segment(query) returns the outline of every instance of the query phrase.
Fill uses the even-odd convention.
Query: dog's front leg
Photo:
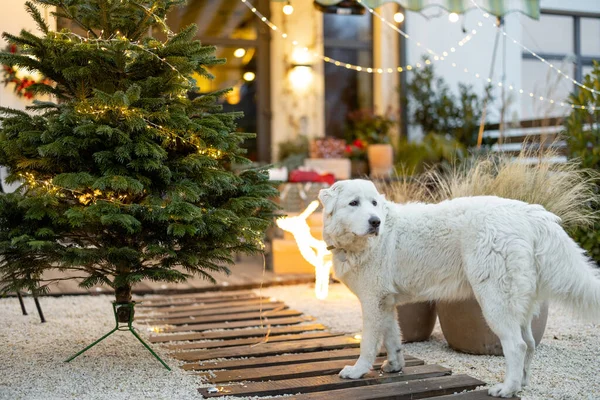
[[[379,349],[383,334],[382,330],[383,324],[383,311],[381,307],[379,299],[375,298],[368,298],[361,301],[363,324],[362,338],[360,346],[360,356],[356,363],[352,366],[345,366],[339,374],[340,378],[353,379],[357,379],[368,373],[371,369]]]

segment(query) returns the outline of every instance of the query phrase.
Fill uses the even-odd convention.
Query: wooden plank
[[[277,366],[258,368],[220,371],[206,373],[200,373],[208,382],[215,383],[250,381],[282,380],[296,378],[338,374],[344,366],[352,363],[347,360],[336,360],[334,361],[326,361],[307,363],[289,365],[285,367]],[[406,361],[406,367],[410,367],[424,364],[423,360],[411,359]],[[373,366],[374,369],[380,369],[382,364],[387,359],[384,357],[378,357]]]
[[[252,347],[238,348],[240,347],[222,349],[174,353],[172,357],[185,361],[197,361],[221,358],[229,358],[242,356],[246,357],[257,356],[269,356],[283,353],[300,352],[306,352],[328,350],[360,346],[360,341],[352,337],[345,336],[339,337],[279,343],[266,343]]]
[[[157,308],[175,306],[194,305],[207,304],[211,304],[222,303],[226,301],[232,301],[253,300],[262,298],[255,295],[242,295],[238,296],[224,298],[216,298],[200,299],[196,300],[192,299],[181,299],[154,301],[148,301],[148,300],[139,302],[135,307],[155,307]],[[271,298],[264,296],[266,297],[261,297],[266,300]]]
[[[150,336],[149,341],[152,343],[158,343],[182,341],[209,340],[222,339],[220,340],[233,339],[239,339],[251,337],[263,337],[268,333],[270,337],[280,335],[285,335],[313,331],[324,331],[326,327],[321,324],[308,324],[306,325],[286,326],[268,329],[268,328],[233,330],[213,332],[199,333],[180,334],[164,335]]]
[[[163,300],[159,302],[142,301],[137,303],[135,307],[151,307],[156,308],[176,306],[184,306],[206,304],[218,304],[230,301],[255,300],[262,298],[254,295],[250,295],[246,296],[239,296],[223,298],[206,299],[202,299],[198,300],[188,299]],[[262,299],[268,300],[271,298],[266,296]]]
[[[195,310],[179,312],[168,312],[157,314],[152,314],[140,317],[140,319],[146,319],[165,320],[188,317],[195,317],[234,314],[250,312],[255,312],[268,311],[278,309],[282,310],[288,308],[284,303],[280,302],[265,302],[267,303],[233,307],[223,306],[217,309],[203,310]]]
[[[241,291],[214,292],[207,292],[189,293],[177,294],[165,295],[160,297],[161,300],[186,299],[207,299],[224,298],[240,296],[256,295],[255,291],[246,290]]]
[[[181,368],[185,370],[196,370],[200,371],[205,370],[230,369],[256,368],[261,367],[275,366],[331,360],[339,360],[344,359],[350,364],[356,360],[360,354],[360,347],[326,351],[320,351],[308,353],[297,353],[291,354],[250,358],[216,361],[204,361],[184,364]],[[411,356],[404,356],[408,360]]]
[[[488,395],[488,391],[486,388],[485,390],[481,390],[454,394],[437,397],[434,399],[439,400],[494,400],[498,398]],[[507,400],[519,400],[521,397],[512,397]]]
[[[178,306],[162,307],[154,309],[147,307],[146,309],[142,309],[139,314],[169,313],[189,311],[200,310],[219,310],[225,308],[241,306],[248,306],[256,304],[267,304],[271,302],[270,298],[261,297],[251,299],[226,301],[206,304],[202,303],[184,306]]]
[[[290,397],[291,399],[300,400],[320,400],[341,399],[364,400],[410,400],[428,398],[442,399],[436,396],[449,394],[465,390],[471,390],[486,383],[466,375],[455,375],[453,376],[445,376],[391,383],[385,382],[379,385],[357,387],[344,389],[303,394]]]
[[[372,371],[363,378],[354,380],[340,378],[336,375],[330,375],[274,381],[245,383],[244,385],[216,386],[216,393],[209,393],[209,388],[200,388],[199,391],[203,396],[208,398],[222,396],[271,396],[287,394],[305,393],[329,391],[369,385],[369,390],[373,390],[378,387],[372,385],[444,376],[452,373],[449,369],[436,365],[422,365],[424,366],[406,367],[402,373],[382,374]],[[327,399],[348,399],[357,400],[353,397],[340,397],[332,395],[331,392],[326,392]]]
[[[302,317],[282,318],[266,318],[254,320],[218,323],[196,324],[192,324],[181,326],[170,327],[168,326],[163,329],[164,332],[171,332],[202,331],[217,329],[230,329],[250,327],[285,325],[289,325],[298,324],[303,322],[312,321],[313,317],[303,315]]]
[[[314,333],[302,333],[295,335],[289,335],[269,337],[269,339],[265,342],[265,337],[260,337],[244,339],[224,340],[212,340],[209,342],[200,342],[177,344],[166,346],[171,350],[182,350],[205,349],[210,349],[240,346],[249,346],[264,343],[271,343],[300,340],[317,339],[331,337],[342,336],[341,332],[337,334],[328,332],[316,332]]]
[[[179,318],[160,320],[154,320],[144,321],[144,323],[152,325],[161,325],[165,324],[172,325],[183,325],[196,322],[209,323],[230,322],[251,320],[263,318],[264,319],[288,317],[296,317],[302,315],[301,311],[287,309],[289,310],[275,310],[263,312],[252,312],[233,314],[207,316]]]

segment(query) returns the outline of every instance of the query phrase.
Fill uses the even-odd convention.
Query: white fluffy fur
[[[360,356],[354,366],[347,366],[339,373],[342,378],[356,379],[367,373],[371,368],[383,340],[389,358],[381,368],[388,372],[401,370],[404,365],[399,327],[396,320],[395,304],[421,301],[459,300],[475,296],[480,305],[487,323],[500,339],[506,359],[506,379],[489,390],[492,396],[511,397],[526,384],[535,344],[531,331],[531,321],[540,301],[552,298],[562,301],[587,319],[600,319],[600,280],[597,270],[574,241],[562,229],[559,218],[541,206],[495,197],[477,197],[459,198],[436,204],[397,204],[386,201],[369,180],[340,181],[319,193],[319,197],[324,207],[324,238],[328,245],[333,246],[335,275],[356,294],[361,303],[363,318],[363,334]],[[372,225],[373,217],[382,221],[379,229]]]

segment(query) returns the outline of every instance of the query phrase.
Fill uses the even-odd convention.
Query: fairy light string
[[[579,87],[583,89],[591,92],[594,94],[600,94],[600,91],[594,89],[582,83],[571,77],[548,61],[532,50],[527,47],[514,37],[507,33],[504,27],[493,24],[495,28],[501,30],[502,35],[512,40],[513,43],[520,47],[524,50],[556,72],[558,74],[564,79],[566,79]],[[475,7],[482,13],[485,18],[489,18],[489,14],[478,5],[475,0],[471,0]]]
[[[372,73],[392,73],[410,71],[416,68],[420,68],[425,64],[427,65],[432,63],[432,60],[427,60],[422,63],[418,62],[413,65],[409,64],[392,68],[378,68],[371,66],[363,66],[349,63],[325,56],[316,52],[312,52],[306,47],[302,47],[302,50],[325,62],[336,66],[354,70],[359,72]],[[247,0],[239,0],[244,4],[264,23],[272,30],[278,32],[283,39],[289,39],[289,35],[283,31],[261,13]],[[433,61],[442,61],[451,53],[455,52],[457,48],[453,47],[439,54],[426,46],[425,48],[432,57]],[[384,24],[394,28],[399,33],[409,40],[410,36],[385,19],[374,10],[369,8],[362,4],[369,11],[380,18]],[[470,41],[477,34],[477,30],[473,30],[460,40],[457,45],[461,47]],[[293,47],[301,48],[298,41],[292,40]],[[417,46],[423,45],[417,41]]]
[[[600,107],[596,107],[592,105],[578,105],[563,101],[559,101],[529,92],[521,88],[517,88],[512,85],[507,85],[489,78],[485,78],[477,72],[470,71],[468,67],[459,66],[456,62],[452,62],[452,67],[462,69],[464,73],[469,74],[489,85],[498,87],[507,86],[509,90],[519,94],[523,97],[527,97],[534,98],[539,101],[543,101],[553,105],[574,109],[578,109],[587,110],[591,112],[600,110]],[[393,68],[383,68],[367,67],[356,65],[327,57],[312,51],[312,55],[326,62],[337,66],[355,70],[359,72],[374,73],[391,73],[409,71],[417,68],[421,68],[423,64],[429,65],[432,61],[428,59],[423,63],[410,64]],[[274,31],[279,31],[283,39],[289,39],[289,36],[262,14],[247,0],[239,0],[244,4],[264,23]],[[398,28],[360,0],[356,0],[371,13],[376,16],[387,26],[392,28],[398,33],[408,39],[416,40],[414,38]],[[429,54],[434,56],[434,61],[444,61],[449,54],[446,50],[440,55],[431,49],[425,46]],[[463,46],[477,34],[477,30],[473,29],[470,35],[465,36],[459,43],[459,46]],[[298,41],[293,40],[291,44],[295,47],[300,47]],[[483,17],[488,18],[490,17],[489,13],[484,12]],[[484,25],[480,20],[477,24],[480,28]],[[453,46],[449,51],[453,54],[456,50]],[[422,46],[421,42],[415,41],[418,47]],[[308,47],[303,47],[304,52],[309,52]],[[496,23],[493,23],[494,28],[499,29]]]

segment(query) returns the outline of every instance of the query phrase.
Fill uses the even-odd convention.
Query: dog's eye
[[[377,201],[373,200],[372,202],[373,206],[377,206]]]
[[[358,200],[355,200],[351,202],[350,201],[349,205],[355,207],[353,206],[358,206],[359,204]]]

